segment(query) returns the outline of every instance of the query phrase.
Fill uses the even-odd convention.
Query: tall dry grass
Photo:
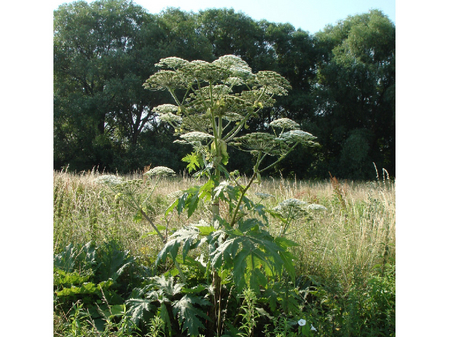
[[[293,198],[325,206],[328,210],[320,212],[314,212],[311,216],[295,219],[285,235],[300,245],[293,250],[298,259],[297,268],[299,275],[310,275],[336,282],[346,289],[355,281],[363,280],[376,268],[380,268],[382,273],[385,263],[395,263],[395,183],[388,180],[360,183],[331,180],[319,182],[288,180],[281,178],[268,178],[249,189],[249,197],[254,198],[256,192],[268,193],[274,196],[261,202],[269,209],[286,199]],[[144,220],[139,221],[136,214],[103,185],[96,184],[95,179],[101,174],[95,170],[77,175],[65,172],[54,172],[54,251],[58,250],[70,243],[84,243],[88,241],[102,241],[117,240],[133,255],[150,263],[163,245],[157,236],[149,235],[154,229]],[[170,195],[176,192],[202,183],[187,177],[161,179],[149,205],[153,220],[156,224],[167,225],[171,229],[210,216],[208,206],[200,207],[200,211],[189,219],[184,215],[172,215],[168,224],[163,217],[164,212],[171,202]],[[279,223],[272,221],[269,229],[275,234],[279,232]],[[124,177],[128,179],[141,179],[142,175],[137,173]],[[144,186],[140,192],[146,193]]]

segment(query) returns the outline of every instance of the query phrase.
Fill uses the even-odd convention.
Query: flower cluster
[[[157,66],[163,68],[165,67],[168,68],[176,69],[181,67],[188,63],[188,61],[178,57],[169,57],[161,59],[159,63],[155,64]]]
[[[316,140],[316,137],[309,133],[301,130],[296,129],[294,130],[289,130],[291,131],[281,133],[278,138],[288,143],[294,143],[301,142],[306,143],[314,141],[315,138]]]
[[[233,122],[239,121],[243,119],[243,115],[242,117],[240,114],[233,112],[226,112],[223,116],[224,119],[228,121]]]
[[[169,176],[177,174],[171,169],[167,167],[162,166],[158,166],[151,169],[145,173],[143,174],[150,177],[155,176]]]
[[[287,199],[280,203],[276,208],[283,209],[293,207],[303,207],[308,205],[308,203],[304,201],[299,200],[295,198],[289,198],[291,199]]]
[[[161,121],[169,123],[182,123],[183,120],[181,116],[176,115],[172,113],[164,113],[166,114],[161,114],[159,117]]]
[[[282,96],[287,95],[288,91],[291,87],[288,81],[278,73],[271,71],[259,71],[256,75],[257,81],[265,88],[266,92],[272,95]]]
[[[238,147],[245,151],[247,150],[254,154],[258,154],[260,152],[273,156],[282,154],[285,149],[285,144],[278,139],[274,135],[266,133],[260,132],[254,132],[234,139],[233,145]]]
[[[299,200],[294,198],[290,198],[285,200],[277,205],[277,206],[273,208],[274,211],[280,213],[283,217],[288,218],[294,218],[303,214],[305,214],[305,209],[308,204],[307,202]]]
[[[277,127],[279,128],[292,130],[295,129],[299,129],[299,124],[288,118],[281,118],[271,122],[269,125],[273,127]]]
[[[231,86],[243,84],[249,79],[251,80],[256,76],[252,72],[252,70],[248,64],[243,60],[241,58],[234,55],[225,55],[212,62],[226,69],[230,72],[230,77],[223,82],[231,85]]]
[[[143,85],[145,89],[166,90],[164,89],[171,88],[173,89],[178,88],[184,88],[185,86],[181,84],[185,82],[183,80],[180,76],[176,71],[168,70],[161,70],[149,77]]]
[[[320,211],[326,211],[327,209],[326,207],[318,204],[311,204],[309,205],[308,205],[307,209],[310,210],[317,211],[315,210]]]
[[[113,175],[104,175],[100,176],[94,180],[97,183],[102,184],[113,185],[118,185],[123,183],[123,178]]]
[[[177,112],[178,111],[178,107],[172,104],[162,104],[153,108],[152,111],[153,112],[160,114],[173,113]]]
[[[202,132],[196,131],[192,131],[194,132],[189,132],[180,136],[180,138],[181,138],[189,142],[200,142],[214,138],[212,135]]]
[[[183,66],[183,73],[188,77],[200,82],[203,81],[210,83],[217,83],[224,80],[229,77],[230,73],[227,69],[217,64],[211,63],[201,60],[195,60]]]
[[[290,198],[285,200],[272,209],[282,215],[282,216],[292,218],[301,214],[306,214],[305,211],[325,211],[328,209],[322,205],[316,204],[309,204],[308,202],[299,200],[294,198]]]

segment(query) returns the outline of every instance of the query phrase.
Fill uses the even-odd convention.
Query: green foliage
[[[260,315],[255,306],[257,298],[254,292],[250,289],[246,289],[243,293],[244,299],[242,307],[243,312],[241,315],[243,319],[243,323],[240,329],[242,331],[237,334],[241,337],[247,336],[249,337],[253,335],[253,331],[257,324],[256,321]]]
[[[295,242],[297,246],[285,246],[294,256],[295,281],[284,272],[281,279],[260,268],[248,268],[243,275],[245,289],[251,289],[251,284],[255,284],[257,300],[253,305],[259,314],[254,331],[255,335],[277,336],[294,336],[302,332],[297,320],[304,319],[316,329],[310,335],[321,336],[345,336],[349,334],[367,336],[388,335],[394,333],[395,299],[395,275],[389,263],[393,263],[395,220],[395,203],[393,183],[388,180],[370,183],[333,185],[328,182],[298,182],[277,179],[269,180],[264,179],[245,194],[234,226],[230,231],[229,243],[220,259],[225,262],[231,254],[238,255],[243,245],[235,251],[234,242],[240,239],[240,232],[252,238],[257,229],[269,232],[276,240],[284,223],[281,216],[274,217],[279,200],[296,198],[325,205],[328,211],[309,213],[308,218],[293,218],[283,238]],[[235,285],[232,261],[218,271],[221,278],[220,285],[214,286],[208,239],[218,230],[210,221],[199,221],[203,217],[210,218],[205,206],[211,199],[202,199],[189,219],[195,230],[190,234],[193,239],[185,245],[189,250],[183,251],[185,241],[180,241],[176,256],[181,272],[174,265],[171,256],[152,271],[140,264],[153,265],[163,245],[157,237],[147,234],[151,229],[144,219],[138,223],[132,221],[134,213],[105,185],[93,183],[94,177],[54,173],[62,179],[55,179],[55,203],[61,205],[60,217],[55,206],[55,223],[64,224],[68,241],[74,244],[63,246],[55,245],[55,291],[64,290],[72,296],[55,296],[55,331],[68,336],[73,326],[73,333],[84,336],[120,333],[105,327],[125,325],[137,336],[149,335],[154,319],[160,322],[153,332],[168,336],[172,322],[165,305],[144,295],[158,289],[148,277],[155,275],[168,279],[173,278],[173,286],[182,285],[180,292],[165,289],[169,294],[176,293],[168,305],[181,332],[184,323],[171,308],[176,301],[189,294],[208,301],[208,305],[191,304],[210,317],[216,303],[220,313],[221,335],[236,335],[243,324],[243,299]],[[242,192],[235,184],[223,182],[215,192],[212,181],[200,180],[210,185],[211,198],[217,194],[221,202],[220,217],[216,219],[229,228],[233,212],[229,212],[242,196]],[[107,280],[95,280],[97,265],[107,266],[113,255],[124,261],[132,255],[135,259],[123,271],[112,285],[100,289],[99,284]],[[99,241],[79,245],[79,234],[90,230],[88,218],[84,221],[72,222],[79,217],[76,213],[95,207],[98,211]],[[112,232],[103,232],[103,222],[114,228],[114,221],[128,229],[117,237],[121,243],[102,243]],[[158,185],[168,194],[192,184],[190,179],[170,179]],[[184,204],[179,215],[175,207],[166,216],[182,223],[189,223],[187,216],[188,205]],[[120,312],[120,306],[126,304],[127,316],[114,316],[109,323],[99,310],[110,316],[106,298],[113,314]],[[205,327],[199,327],[199,334],[210,336],[216,328],[210,329],[211,322],[196,315]],[[164,216],[166,201],[155,199],[161,206],[155,205],[155,219]],[[149,192],[141,183],[135,191],[137,199],[145,200]],[[127,236],[134,226],[142,227],[141,236]],[[339,192],[347,210],[343,214],[341,203],[333,197]],[[75,319],[76,302],[83,303]],[[118,268],[98,274],[113,275]],[[218,300],[214,300],[215,288],[220,290]],[[238,182],[243,183],[244,179],[230,173]],[[198,193],[201,185],[189,192]],[[71,209],[70,215],[63,208]],[[192,249],[201,240],[205,241]],[[117,249],[123,253],[112,253]],[[186,281],[181,280],[182,272]],[[211,247],[213,253],[218,248]]]
[[[118,309],[123,311],[121,306],[130,293],[133,286],[139,281],[140,277],[132,272],[142,273],[144,269],[134,267],[135,260],[115,242],[114,241],[97,246],[90,243],[77,247],[70,245],[54,256],[54,294],[55,306],[64,311],[68,311],[76,315],[73,311],[73,303],[81,302],[89,312],[89,316],[98,329],[102,329],[109,324],[109,316],[104,315],[105,310],[111,311],[111,315],[116,316]]]
[[[334,26],[329,26],[323,31],[317,34],[319,48],[324,48],[324,62],[318,63],[318,68],[316,93],[319,100],[319,118],[315,118],[318,139],[327,151],[328,170],[340,176],[355,179],[367,179],[373,177],[370,165],[372,161],[394,173],[395,139],[394,135],[395,123],[395,98],[392,94],[395,90],[395,27],[391,21],[379,11],[373,10],[366,14],[350,17]]]
[[[356,261],[351,276],[345,266],[355,252],[337,256],[345,283],[342,300],[331,295],[340,284],[328,288],[319,283],[303,285],[295,281],[298,270],[308,266],[304,258],[307,248],[298,244],[298,237],[309,235],[307,226],[313,226],[314,217],[301,207],[275,208],[251,200],[248,193],[253,184],[262,182],[261,175],[274,169],[301,144],[302,151],[295,153],[318,158],[316,166],[329,165],[341,175],[365,178],[367,161],[388,161],[393,143],[389,136],[391,124],[394,61],[392,25],[378,11],[346,20],[339,29],[330,27],[313,38],[287,24],[257,23],[231,10],[210,10],[197,15],[169,8],[159,17],[146,14],[140,7],[126,1],[111,0],[63,5],[55,14],[55,137],[60,137],[54,146],[63,153],[55,158],[61,162],[74,159],[75,169],[88,165],[128,168],[141,165],[140,159],[130,159],[154,139],[191,145],[194,150],[189,154],[178,152],[189,173],[206,178],[201,185],[185,188],[165,211],[162,225],[155,220],[166,204],[165,198],[154,198],[153,193],[160,180],[155,181],[153,173],[173,171],[157,165],[144,179],[119,180],[116,176],[101,176],[110,190],[109,194],[98,184],[95,200],[104,200],[103,205],[86,205],[93,244],[59,247],[55,259],[55,304],[62,313],[69,312],[70,332],[74,335],[104,334],[129,335],[140,330],[155,335],[256,335],[263,332],[259,326],[272,324],[277,335],[371,335],[391,333],[393,324],[393,274],[386,267],[388,252],[388,233],[383,246],[381,276],[374,276],[365,285],[358,280],[357,269],[374,261]],[[119,223],[119,213],[130,214],[135,224],[148,224],[154,231],[136,235],[131,241],[148,239],[155,232],[160,244],[146,249],[158,251],[152,273],[139,267],[135,259],[115,241],[100,245],[102,211],[109,202],[116,210],[109,223]],[[73,218],[71,207],[77,208],[87,193],[82,185],[71,191],[73,200],[64,199],[66,187],[55,186],[55,206],[57,217]],[[331,202],[332,211],[344,216],[343,225],[349,231],[349,218],[364,218],[364,211],[346,202],[344,193],[337,193],[341,205]],[[247,152],[251,161],[250,177],[246,180],[230,168],[237,150]],[[189,218],[193,223],[169,231],[169,223],[174,216],[180,223]],[[311,133],[301,130],[304,126],[317,131],[323,147],[319,147]],[[373,120],[386,118],[388,131],[384,134]],[[242,31],[253,32],[254,40],[235,39]],[[303,221],[298,234],[287,230]],[[231,307],[241,308],[236,317],[230,317]],[[280,205],[303,202],[291,197]],[[317,97],[318,108],[314,108],[309,92]],[[195,42],[199,49],[194,52],[187,46]],[[145,81],[141,76],[151,73],[160,69]],[[81,148],[88,155],[75,157]],[[75,35],[80,45],[72,47]],[[285,98],[292,89],[296,94]],[[160,104],[170,99],[174,104]],[[328,236],[323,258],[330,240]],[[76,137],[84,129],[83,137]],[[83,301],[86,311],[78,303]]]
[[[205,60],[209,62],[221,56],[231,54],[238,55],[255,71],[268,70],[277,72],[293,84],[288,96],[280,97],[272,106],[264,104],[264,108],[245,123],[245,129],[255,132],[267,129],[267,123],[282,116],[299,122],[302,128],[317,135],[323,148],[320,154],[300,148],[286,158],[282,167],[274,166],[298,177],[326,178],[329,171],[346,178],[359,179],[361,174],[353,177],[347,167],[343,143],[355,129],[367,129],[373,134],[364,164],[375,162],[395,175],[395,139],[394,135],[395,83],[395,27],[381,12],[374,10],[366,14],[350,17],[313,35],[286,23],[273,23],[263,20],[258,22],[232,9],[210,9],[193,14],[169,7],[158,15],[149,14],[137,4],[124,0],[98,0],[88,4],[80,3],[63,4],[54,13],[54,98],[55,150],[54,167],[58,169],[70,164],[70,170],[90,170],[94,166],[111,171],[126,173],[148,166],[150,157],[154,166],[162,165],[182,170],[179,160],[187,155],[186,150],[173,146],[172,126],[161,125],[153,109],[170,98],[168,92],[148,92],[141,87],[145,77],[154,72],[157,60],[173,55],[189,60]],[[229,149],[221,157],[224,164],[233,153],[232,168],[248,174],[252,167],[251,160],[244,154]],[[342,140],[332,136],[340,125],[345,127]],[[365,167],[362,177],[367,178],[370,173]],[[234,88],[239,91],[243,86],[237,83]]]
[[[138,324],[140,320],[144,318],[147,312],[159,313],[159,316],[162,321],[160,326],[164,325],[169,331],[188,331],[190,335],[199,335],[199,330],[204,328],[202,321],[210,319],[200,308],[203,306],[209,306],[210,302],[204,298],[198,296],[191,292],[186,293],[187,291],[182,283],[175,283],[174,277],[156,276],[149,279],[149,284],[143,288],[136,288],[133,292],[133,298],[127,301],[133,322]],[[145,297],[143,298],[134,298],[136,297]]]

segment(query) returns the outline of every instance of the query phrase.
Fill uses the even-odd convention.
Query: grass
[[[323,286],[327,293],[315,293],[316,298],[328,301],[328,313],[332,312],[339,327],[329,325],[324,321],[319,324],[319,316],[323,318],[323,313],[316,312],[316,325],[324,331],[333,331],[333,335],[352,335],[383,336],[390,332],[378,334],[380,330],[365,334],[358,330],[352,331],[358,323],[340,322],[336,317],[346,317],[351,310],[360,310],[369,303],[361,297],[366,294],[375,277],[383,277],[391,272],[395,263],[395,183],[390,180],[366,182],[341,182],[335,179],[320,182],[287,180],[282,178],[266,178],[259,184],[253,186],[249,192],[251,198],[257,200],[255,193],[262,192],[274,196],[261,201],[266,207],[272,208],[285,199],[293,198],[326,206],[326,211],[316,212],[313,216],[297,218],[290,225],[286,237],[300,244],[293,251],[297,258],[296,265],[297,274]],[[149,224],[127,208],[122,201],[104,187],[96,184],[94,180],[100,175],[93,171],[76,175],[65,172],[54,172],[54,252],[59,254],[69,243],[82,245],[90,241],[98,243],[116,241],[143,265],[151,266],[163,245],[155,235],[149,235],[153,230]],[[162,179],[148,206],[149,213],[156,224],[168,225],[170,230],[209,216],[208,205],[204,205],[188,220],[185,215],[173,215],[167,223],[162,214],[172,201],[167,197],[198,182],[187,177]],[[272,221],[270,231],[275,234],[280,231],[280,224]],[[124,178],[131,179],[142,178],[141,174],[135,173]],[[333,299],[328,297],[333,291],[336,295]],[[365,314],[359,314],[361,324]],[[316,311],[310,310],[311,315]]]

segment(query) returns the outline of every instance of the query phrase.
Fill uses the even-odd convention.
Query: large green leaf
[[[268,232],[261,229],[260,220],[256,219],[240,220],[236,229],[228,229],[221,231],[216,231],[213,237],[216,241],[217,247],[211,254],[211,260],[212,266],[216,269],[224,268],[233,270],[233,279],[239,291],[246,285],[258,290],[257,284],[263,285],[267,282],[262,280],[263,277],[268,276],[281,275],[284,267],[291,275],[295,273],[292,261],[294,257],[286,250],[297,243],[284,238],[276,239]],[[225,233],[220,237],[226,237],[225,241],[221,242],[218,240],[220,232]]]
[[[187,226],[177,231],[172,235],[170,236],[170,240],[166,243],[162,250],[158,254],[156,264],[160,262],[164,263],[167,257],[167,254],[169,254],[173,260],[176,260],[178,253],[179,248],[182,244],[183,260],[184,261],[187,255],[190,250],[197,247],[199,243],[198,236],[199,238],[200,231],[197,227],[193,226]]]
[[[199,334],[199,330],[204,328],[202,321],[209,320],[211,319],[206,315],[204,311],[194,306],[194,305],[207,306],[211,305],[211,303],[205,299],[191,294],[187,294],[184,296],[173,305],[174,311],[179,314],[183,322],[182,331],[187,330],[189,333],[189,335],[196,336]]]
[[[131,298],[133,299],[129,299],[126,303],[129,308],[128,309],[127,313],[131,315],[131,320],[137,325],[138,325],[140,320],[143,319],[145,312],[149,312],[155,309],[153,308],[156,308],[152,305],[150,300],[146,299],[141,299]]]

